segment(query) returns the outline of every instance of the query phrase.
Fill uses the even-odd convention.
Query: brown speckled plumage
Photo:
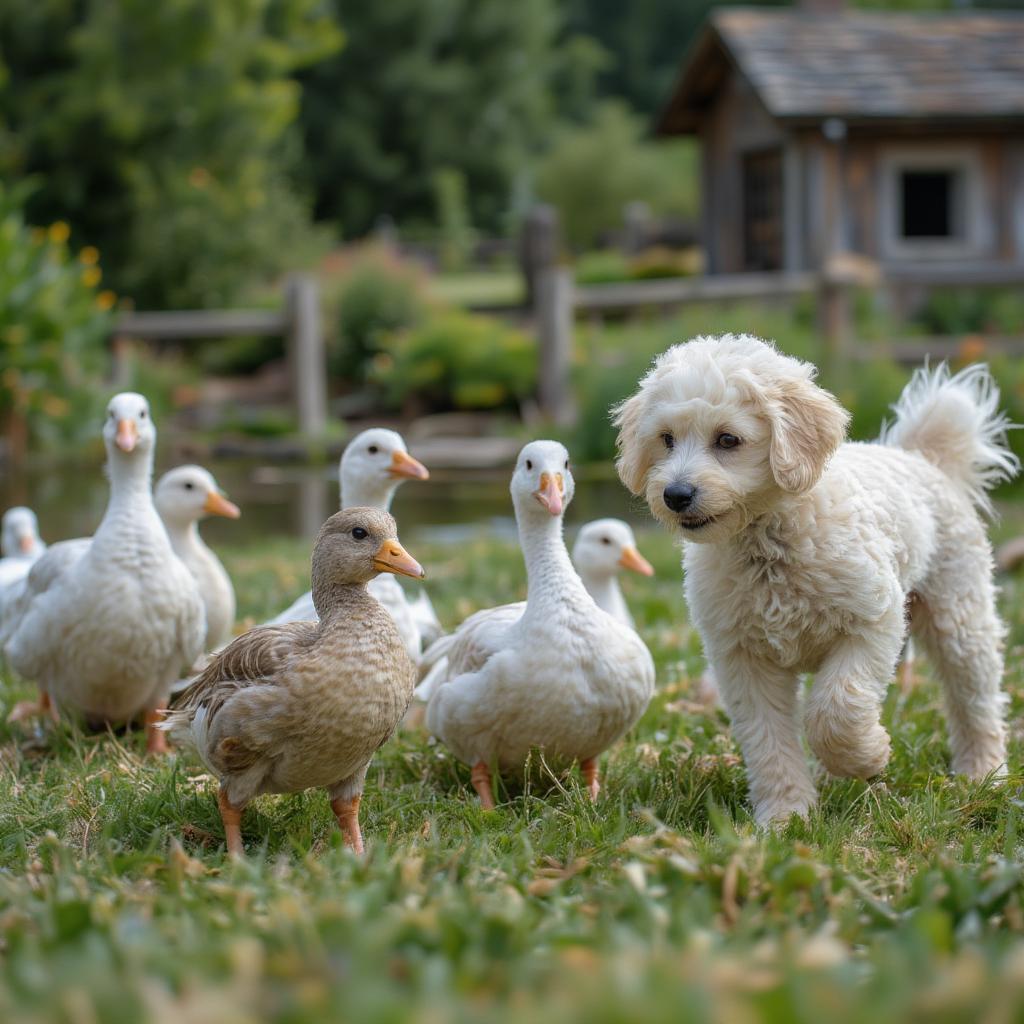
[[[378,572],[373,555],[396,536],[394,519],[378,509],[356,508],[337,513],[323,525],[312,558],[313,593],[320,621],[258,627],[239,637],[219,654],[183,694],[168,721],[168,728],[189,728],[203,758],[221,780],[223,796],[238,810],[258,793],[288,793],[316,787],[326,788],[332,800],[350,800],[361,793],[366,770],[374,752],[391,736],[405,712],[413,691],[415,669],[391,617],[366,590],[366,582]],[[354,539],[353,529],[366,530],[366,538]]]

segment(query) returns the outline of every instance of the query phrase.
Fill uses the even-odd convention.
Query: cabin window
[[[743,194],[744,268],[751,271],[781,270],[783,266],[783,193],[781,148],[745,154],[743,158]]]
[[[880,189],[878,206],[880,253],[883,259],[910,262],[972,258],[983,255],[991,237],[991,223],[985,198],[984,178],[977,149],[966,145],[920,144],[881,149],[879,161]]]
[[[963,238],[964,212],[964,175],[962,169],[917,168],[900,171],[899,189],[900,213],[899,232],[903,240],[955,240]]]

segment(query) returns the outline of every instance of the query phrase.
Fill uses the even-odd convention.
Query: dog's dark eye
[[[352,536],[357,540],[361,540],[366,539],[368,535],[368,531],[361,527],[355,527],[352,531]]]
[[[665,432],[660,435],[666,449],[673,450],[675,442],[674,437],[670,432]]]
[[[734,449],[741,443],[740,438],[727,432],[722,432],[716,439],[716,446],[724,450]]]
[[[371,454],[375,454],[379,451],[378,446],[374,445],[368,446],[368,452]]]

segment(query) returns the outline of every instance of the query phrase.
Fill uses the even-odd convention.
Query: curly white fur
[[[881,772],[889,758],[889,738],[879,719],[881,702],[907,632],[908,605],[912,603],[912,628],[930,656],[944,686],[954,770],[976,778],[1005,770],[1006,734],[1002,691],[1004,628],[996,613],[990,544],[978,510],[990,509],[986,489],[1016,473],[1019,463],[1005,446],[1006,418],[998,410],[998,390],[985,368],[977,365],[952,376],[945,367],[917,372],[895,408],[896,418],[879,444],[843,443],[848,416],[833,396],[813,383],[814,368],[751,336],[694,339],[663,354],[632,397],[614,411],[619,433],[619,474],[630,490],[645,497],[656,517],[683,539],[686,596],[746,760],[756,821],[765,824],[808,813],[817,796],[800,743],[798,674],[816,674],[803,714],[805,734],[815,754],[832,774],[866,778]],[[666,487],[686,485],[686,507]]]

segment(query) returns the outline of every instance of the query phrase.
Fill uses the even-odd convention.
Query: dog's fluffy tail
[[[1014,477],[1020,468],[1020,461],[1007,445],[1007,431],[1016,427],[999,408],[1000,391],[985,364],[974,364],[951,376],[947,364],[943,363],[933,370],[926,366],[917,370],[894,406],[895,421],[882,427],[881,443],[919,452],[945,472],[970,498],[981,511],[991,515],[992,507],[987,492],[998,484]]]

